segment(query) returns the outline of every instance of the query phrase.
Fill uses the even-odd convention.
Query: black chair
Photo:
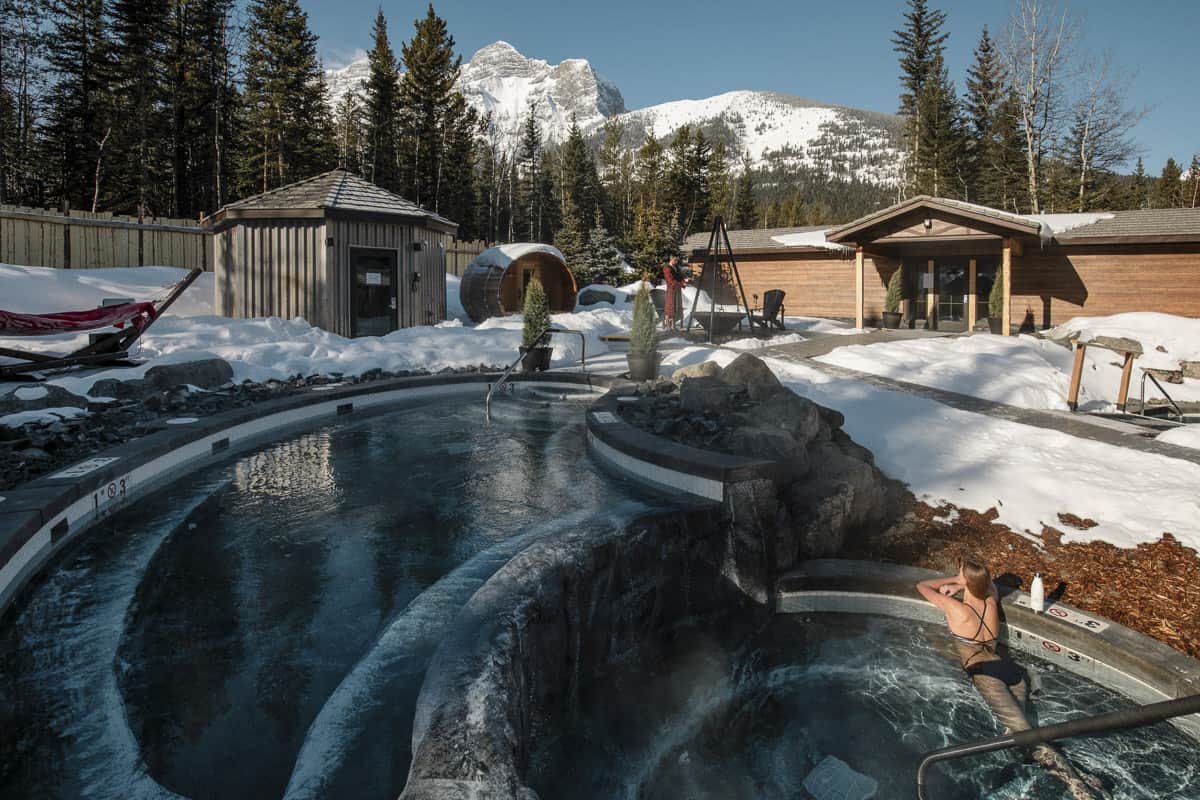
[[[761,313],[755,313],[753,309],[749,315],[753,321],[762,325],[766,328],[775,328],[779,330],[786,330],[784,323],[784,308],[783,301],[786,293],[782,290],[774,289],[764,293]]]

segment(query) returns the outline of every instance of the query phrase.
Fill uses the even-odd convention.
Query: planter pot
[[[551,360],[552,347],[540,347],[520,348],[523,353],[522,364],[522,368],[524,372],[544,371],[549,369]]]
[[[658,376],[659,355],[656,351],[642,355],[627,354],[627,359],[630,380],[639,382],[653,380]]]
[[[992,334],[999,335],[1003,333],[1002,319],[998,318],[988,317],[988,323],[989,329]]]
[[[885,311],[883,314],[883,324],[886,329],[898,329],[899,327],[902,315],[900,312],[891,312]]]

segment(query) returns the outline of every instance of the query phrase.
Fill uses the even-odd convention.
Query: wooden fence
[[[208,263],[208,232],[195,220],[165,219],[148,219],[140,223],[134,218],[97,213],[75,211],[65,214],[57,211],[0,205],[0,263],[59,268],[100,268],[151,265],[211,269]]]
[[[446,259],[447,274],[461,276],[467,267],[475,257],[490,246],[485,242],[480,240],[474,241],[465,241],[453,240],[451,247],[447,250]]]

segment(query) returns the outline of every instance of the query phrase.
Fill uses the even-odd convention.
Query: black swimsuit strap
[[[978,636],[980,632],[986,629],[990,636],[993,642],[997,637],[996,635],[986,623],[983,612],[981,613],[965,602],[963,604],[974,613],[979,619],[979,626],[971,639],[978,641]],[[985,613],[987,601],[985,598]]]

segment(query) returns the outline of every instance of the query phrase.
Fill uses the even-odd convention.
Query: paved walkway
[[[1147,436],[1156,432],[1139,425],[1117,419],[1059,411],[1025,409],[964,394],[893,379],[813,360],[815,355],[823,355],[839,346],[890,341],[891,335],[865,334],[823,337],[821,344],[828,349],[808,347],[808,342],[772,346],[752,351],[755,355],[803,365],[835,377],[859,381],[884,390],[902,392],[919,396],[959,409],[1122,447],[1200,464],[1200,450],[1160,442]],[[829,343],[824,339],[841,339],[843,343]]]

